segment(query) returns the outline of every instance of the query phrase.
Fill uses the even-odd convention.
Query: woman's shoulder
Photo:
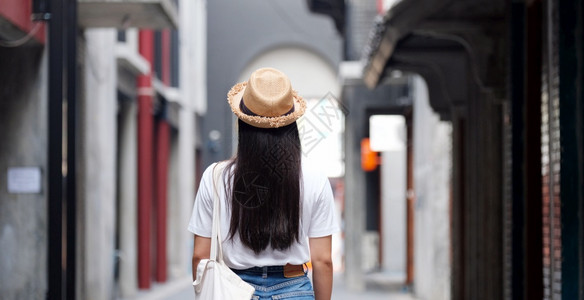
[[[228,165],[229,161],[227,160],[224,161],[214,162],[209,165],[205,170],[202,175],[202,180],[211,180],[213,176],[213,173],[215,169],[223,169]]]
[[[228,160],[224,160],[222,161],[214,162],[209,165],[205,170],[203,174],[208,173],[212,173],[214,168],[224,168],[232,161]]]
[[[213,162],[206,168],[202,175],[202,178],[207,178],[205,177],[211,176],[212,173],[216,166],[217,166],[218,162]]]
[[[306,183],[316,184],[322,186],[326,180],[328,182],[328,178],[322,169],[316,167],[316,164],[312,163],[309,159],[302,159],[302,173],[303,181]]]

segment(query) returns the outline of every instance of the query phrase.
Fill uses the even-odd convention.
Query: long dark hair
[[[242,243],[257,254],[270,246],[274,249],[281,250],[288,249],[293,243],[299,239],[300,208],[301,156],[300,139],[296,122],[279,128],[271,128],[267,129],[254,127],[238,120],[239,129],[237,155],[233,158],[225,170],[230,178],[231,185],[227,187],[226,195],[231,195],[231,216],[229,234],[230,240],[238,233]]]

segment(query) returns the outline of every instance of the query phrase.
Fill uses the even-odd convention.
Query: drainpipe
[[[168,121],[167,114],[168,106],[164,105],[156,126],[156,210],[155,214],[156,220],[156,268],[155,277],[157,282],[165,282],[167,278],[167,197],[168,167],[170,144],[170,125]],[[171,43],[169,30],[163,30],[161,33],[161,61],[162,67],[161,74],[162,81],[165,86],[170,86],[170,47]]]
[[[165,117],[167,108],[164,108],[163,116],[157,124],[156,165],[156,174],[157,178],[156,187],[157,191],[156,208],[156,270],[155,277],[157,282],[165,282],[167,279],[167,241],[167,195],[168,169],[170,134],[170,125]]]
[[[151,261],[151,237],[153,193],[153,114],[153,100],[152,73],[145,75],[139,75],[137,79],[138,103],[138,287],[141,289],[149,289],[151,285],[151,276],[152,272]],[[139,33],[139,52],[153,67],[153,32],[150,30],[141,30]]]

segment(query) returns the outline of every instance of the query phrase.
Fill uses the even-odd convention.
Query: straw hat
[[[247,82],[242,82],[233,86],[227,95],[227,99],[230,106],[235,115],[244,122],[255,127],[264,128],[276,128],[285,126],[294,122],[303,115],[306,109],[306,104],[303,98],[296,93],[291,87],[290,80],[285,74],[278,70],[271,68],[262,68],[253,72]]]

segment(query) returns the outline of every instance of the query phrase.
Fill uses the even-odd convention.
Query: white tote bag
[[[255,290],[252,286],[244,281],[227,266],[224,263],[221,243],[220,216],[220,200],[217,190],[216,183],[220,181],[222,170],[225,168],[218,163],[213,171],[214,200],[213,219],[210,254],[210,258],[201,260],[197,267],[196,279],[193,283],[195,291],[195,300],[250,300]]]

